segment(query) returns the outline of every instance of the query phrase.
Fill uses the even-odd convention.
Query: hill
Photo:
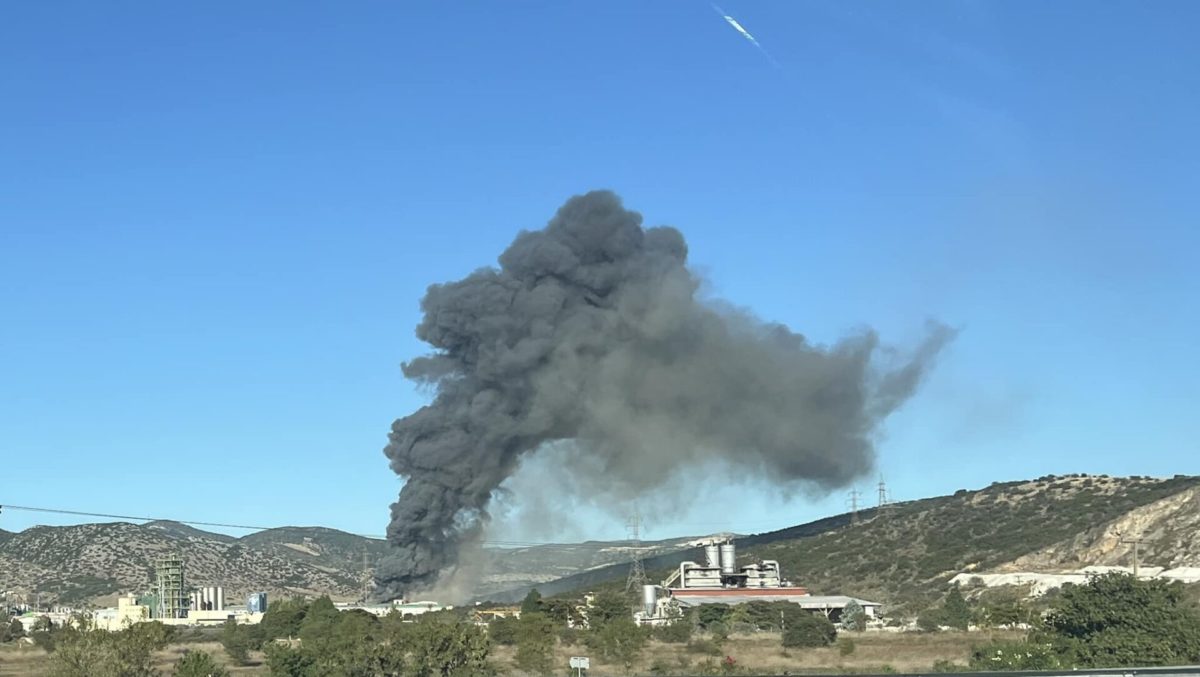
[[[1076,568],[1099,563],[1130,564],[1130,546],[1116,544],[1113,534],[1124,528],[1142,533],[1142,565],[1183,566],[1200,564],[1200,546],[1195,528],[1200,522],[1200,478],[1181,476],[1165,479],[1073,475],[1066,477],[1047,476],[1033,481],[998,483],[976,491],[961,490],[952,495],[913,501],[860,512],[856,521],[851,515],[840,515],[782,530],[738,538],[740,558],[748,562],[758,559],[778,559],[787,578],[820,594],[848,594],[914,610],[929,604],[943,593],[950,578],[963,571]],[[620,586],[629,567],[612,565],[538,585],[543,595]],[[698,558],[694,550],[645,559],[652,580],[664,577],[681,562]],[[501,600],[517,600],[525,591],[519,588],[494,595]]]
[[[323,527],[284,527],[257,532],[240,538],[212,533],[176,522],[156,521],[138,525],[122,522],[56,527],[39,526],[17,533],[0,530],[0,589],[42,594],[43,601],[73,605],[90,602],[110,604],[117,594],[144,591],[152,586],[154,558],[170,554],[183,554],[188,585],[222,585],[228,599],[235,602],[251,592],[265,591],[273,595],[328,595],[337,600],[362,599],[365,578],[389,549],[387,542]],[[528,586],[587,569],[629,560],[629,543],[598,541],[578,544],[552,544],[515,548],[485,550],[484,574],[477,589],[482,595],[516,586]],[[646,544],[652,551],[663,552],[687,546],[686,538]]]
[[[993,484],[985,488],[861,511],[855,520],[847,513],[772,532],[737,537],[740,557],[747,562],[760,558],[779,560],[787,578],[820,594],[851,594],[912,611],[939,598],[951,577],[961,572],[1048,572],[1107,564],[1130,565],[1132,554],[1126,535],[1140,534],[1142,566],[1183,567],[1200,565],[1200,478],[1180,476],[1168,479],[1072,476]],[[224,585],[227,599],[237,600],[256,590],[273,594],[328,595],[338,600],[361,599],[365,577],[389,548],[385,542],[322,527],[282,527],[235,538],[163,520],[139,525],[120,522],[59,527],[34,527],[18,533],[0,531],[0,589],[33,592],[67,603],[108,602],[118,593],[142,591],[152,585],[154,557],[182,552],[191,585]],[[517,601],[533,586],[548,595],[623,586],[632,550],[630,542],[587,542],[485,550],[484,573],[475,592],[480,600]],[[652,580],[663,578],[680,563],[700,555],[686,537],[643,544],[643,560]]]

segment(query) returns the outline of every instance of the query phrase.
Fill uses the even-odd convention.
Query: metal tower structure
[[[890,506],[892,501],[882,474],[877,485],[878,497],[878,504],[877,513],[881,516],[887,516],[890,512]]]
[[[363,550],[362,569],[363,584],[362,597],[362,603],[367,604],[370,600],[373,579],[371,569],[369,568],[368,551],[365,545]]]
[[[182,558],[178,555],[156,558],[155,563],[158,618],[185,618],[187,614],[189,599],[185,590],[184,565]]]
[[[847,500],[850,508],[851,518],[851,524],[857,524],[859,520],[858,512],[859,506],[859,501],[861,497],[861,492],[856,489],[852,489],[849,493]]]
[[[626,525],[628,530],[633,552],[631,564],[626,586],[627,593],[632,589],[639,589],[647,583],[646,576],[642,559],[640,535],[641,520],[639,512],[635,505],[634,511]]]

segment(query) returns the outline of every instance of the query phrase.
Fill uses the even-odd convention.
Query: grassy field
[[[732,636],[721,648],[721,654],[712,656],[692,651],[685,645],[651,642],[631,671],[642,675],[665,674],[701,674],[717,668],[728,655],[742,673],[781,674],[860,672],[903,672],[926,671],[937,661],[953,661],[965,665],[973,646],[995,639],[1013,639],[1024,636],[1020,633],[989,632],[897,633],[843,633],[843,640],[850,639],[854,645],[854,651],[843,656],[838,646],[815,649],[784,649],[777,633],[761,633]],[[590,677],[613,677],[630,673],[623,666],[609,664],[592,657]],[[511,675],[523,674],[512,665],[513,650],[509,647],[498,647],[492,652],[495,664],[511,669]],[[566,666],[571,655],[588,655],[587,648],[558,646],[558,662]]]
[[[1018,634],[977,632],[971,633],[947,632],[930,634],[869,632],[844,634],[842,638],[854,641],[854,652],[843,655],[837,646],[818,649],[782,649],[778,634],[765,633],[732,636],[722,647],[719,656],[690,651],[686,645],[650,643],[631,671],[635,674],[698,674],[717,669],[726,656],[733,657],[740,671],[763,674],[799,674],[817,672],[910,672],[927,670],[937,661],[965,662],[973,646],[995,638],[1017,638]],[[266,675],[260,654],[251,655],[255,664],[243,667],[232,666],[218,642],[175,644],[157,654],[157,667],[166,675],[170,675],[172,666],[187,649],[207,651],[228,668],[232,675]],[[0,648],[0,677],[47,675],[47,654],[38,648],[10,645]],[[494,647],[493,663],[511,675],[523,675],[513,665],[513,647]],[[621,665],[606,664],[593,656],[590,677],[613,677],[631,673]],[[582,645],[557,647],[558,663],[565,667],[572,655],[589,655]]]
[[[262,654],[255,652],[251,655],[253,665],[242,667],[232,665],[220,644],[215,642],[174,644],[156,654],[156,667],[165,675],[170,675],[174,665],[186,651],[194,650],[205,651],[211,654],[229,670],[232,675],[266,675],[268,670],[261,664]],[[0,648],[0,677],[11,677],[38,676],[48,674],[48,666],[49,656],[43,650],[30,646],[7,645]]]

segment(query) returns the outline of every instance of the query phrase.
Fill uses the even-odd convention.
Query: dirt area
[[[716,657],[692,652],[684,645],[650,642],[631,671],[636,674],[700,674],[719,669],[726,656],[732,657],[740,670],[753,674],[796,674],[818,672],[905,672],[928,671],[935,662],[942,660],[965,664],[973,646],[995,639],[1015,639],[1022,635],[1009,632],[945,632],[936,634],[868,632],[843,634],[843,638],[854,641],[854,651],[843,656],[838,646],[815,649],[782,649],[780,635],[769,633],[732,636]],[[606,664],[593,656],[589,677],[613,677],[630,674],[622,665]],[[512,664],[513,647],[495,647],[493,651],[493,663],[510,669],[510,675],[523,675]],[[586,646],[578,645],[573,647],[558,646],[558,663],[566,667],[571,656],[589,656]]]

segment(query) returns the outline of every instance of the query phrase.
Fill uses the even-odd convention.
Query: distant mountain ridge
[[[96,603],[111,604],[115,595],[148,590],[152,587],[154,558],[170,554],[183,554],[187,584],[195,586],[222,585],[230,602],[262,590],[273,595],[328,595],[339,602],[362,599],[376,563],[389,552],[388,542],[323,527],[280,527],[237,537],[213,533],[176,522],[159,520],[138,525],[124,522],[85,524],[59,527],[37,526],[16,533],[0,530],[0,588],[32,596],[40,591],[43,600],[65,604]],[[630,543],[598,541],[578,544],[544,545],[486,551],[485,573],[477,589],[483,594],[520,585],[531,585],[587,569],[630,559]],[[646,552],[662,552],[686,546],[686,538],[642,544]]]
[[[950,578],[964,572],[1049,571],[1098,564],[1130,564],[1132,547],[1121,534],[1140,533],[1142,566],[1200,566],[1200,477],[1178,476],[1168,479],[1074,475],[993,484],[985,488],[858,511],[858,515],[836,515],[772,532],[737,537],[739,557],[748,562],[761,558],[779,560],[786,578],[819,594],[850,594],[901,608],[920,608],[943,593]],[[343,601],[359,599],[376,563],[390,550],[387,542],[321,527],[280,527],[237,538],[163,520],[139,525],[124,522],[56,527],[37,526],[17,533],[0,530],[0,590],[42,592],[43,600],[56,598],[65,603],[111,602],[113,595],[150,588],[155,556],[182,552],[190,585],[223,585],[229,600],[242,599],[248,592],[265,591],[274,595],[327,595]],[[623,587],[633,550],[630,542],[589,542],[488,550],[476,596],[480,600],[517,601],[533,586],[545,595]],[[651,580],[662,578],[682,561],[698,558],[693,536],[642,543],[642,557]]]

